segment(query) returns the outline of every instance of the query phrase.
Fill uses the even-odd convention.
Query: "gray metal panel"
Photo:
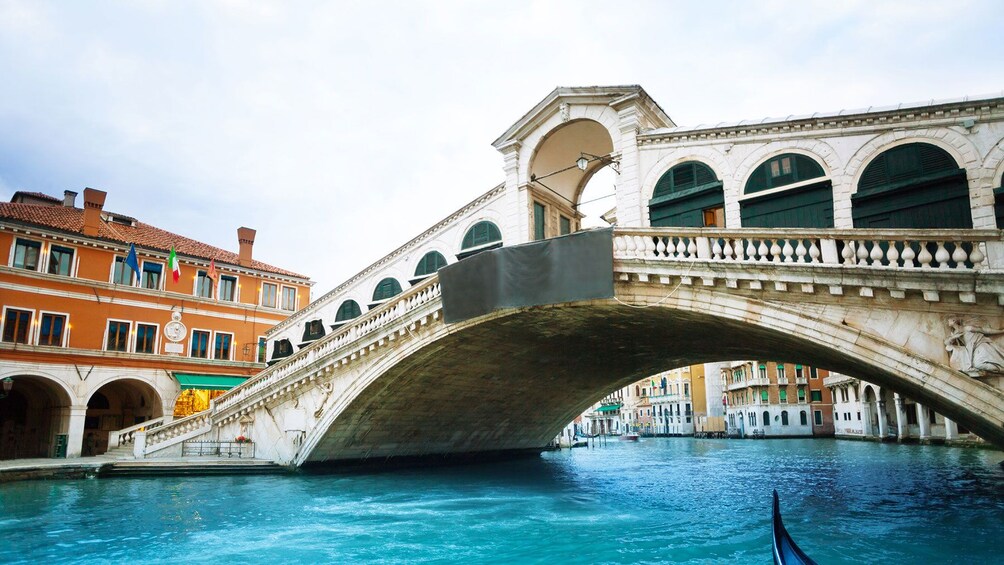
[[[587,231],[527,244],[487,251],[442,268],[439,272],[442,294],[444,321],[448,324],[458,322],[486,314],[498,309],[542,305],[613,297],[613,229]]]

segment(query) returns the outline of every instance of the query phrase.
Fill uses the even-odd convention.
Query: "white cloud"
[[[259,229],[255,257],[314,276],[322,293],[502,180],[501,159],[489,143],[555,86],[640,83],[682,125],[823,111],[1000,90],[1004,68],[995,43],[1004,8],[995,2],[704,2],[513,2],[492,5],[463,2],[295,3],[234,1],[212,3],[159,1],[104,5],[0,1],[0,75],[9,79],[0,94],[0,194],[7,198],[15,188],[51,192],[94,186],[109,191],[108,207],[222,247],[236,249],[235,229],[242,224]],[[961,10],[979,18],[953,16]]]

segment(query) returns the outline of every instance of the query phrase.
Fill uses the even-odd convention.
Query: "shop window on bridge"
[[[542,204],[538,202],[533,202],[533,209],[534,231],[534,240],[541,240],[546,238],[546,207]]]
[[[864,170],[859,181],[856,193],[852,195],[852,215],[855,228],[905,228],[928,229],[951,228],[972,229],[971,207],[966,172],[947,151],[929,143],[911,143],[889,149],[873,159]]]
[[[559,216],[559,231],[560,235],[567,235],[571,233],[571,223],[570,219],[564,216]]]
[[[368,306],[371,310],[386,301],[402,292],[402,288],[399,282],[394,277],[388,277],[383,279],[379,282],[374,290],[372,298],[372,303]]]
[[[724,227],[724,199],[723,184],[711,168],[704,164],[696,161],[689,161],[675,166],[664,174],[657,182],[649,206],[650,224],[654,227]]]
[[[434,274],[440,269],[448,265],[445,257],[437,251],[430,251],[424,255],[417,265],[413,279],[409,282],[413,285],[425,278]]]
[[[324,337],[326,332],[321,319],[316,319],[305,322],[304,331],[301,341],[302,342],[301,347],[306,344]]]
[[[1004,181],[1003,179],[1000,187],[994,188],[996,225],[998,229],[1004,229]]]
[[[461,252],[457,254],[457,259],[463,259],[484,251],[497,248],[502,246],[502,237],[499,228],[493,223],[489,221],[481,221],[472,226],[466,233],[462,241]]]
[[[293,347],[291,343],[288,339],[283,339],[277,340],[273,343],[273,352],[272,357],[268,364],[272,364],[280,360],[293,354]]]
[[[330,328],[334,330],[340,327],[349,321],[360,316],[361,314],[361,309],[358,303],[354,300],[349,299],[344,301],[339,307],[336,313],[335,322]]]
[[[740,214],[743,227],[780,228],[833,228],[833,210],[832,181],[827,178],[821,165],[811,158],[800,154],[788,153],[771,158],[756,168],[747,181],[744,190],[744,195],[740,200]],[[777,191],[787,185],[791,188]]]

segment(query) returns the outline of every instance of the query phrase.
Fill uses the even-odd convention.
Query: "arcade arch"
[[[648,204],[650,225],[654,227],[725,227],[725,202],[723,184],[719,177],[711,167],[701,161],[691,160],[676,165],[662,175],[655,185],[651,199]]]
[[[13,381],[10,393],[0,400],[0,460],[24,458],[52,457],[57,455],[57,443],[61,443],[61,454],[65,456],[67,447],[66,442],[69,426],[71,396],[61,383],[46,377],[34,375],[10,375]]]
[[[82,456],[99,455],[107,451],[109,432],[121,429],[163,416],[163,401],[155,387],[142,380],[130,378],[120,378],[106,383],[93,392],[87,402],[83,444],[81,452]]]
[[[833,192],[832,182],[821,164],[812,157],[801,153],[791,152],[773,156],[758,165],[749,175],[744,185],[743,195],[740,199],[740,214],[743,227],[793,228],[797,227],[820,228],[830,228],[834,227]]]

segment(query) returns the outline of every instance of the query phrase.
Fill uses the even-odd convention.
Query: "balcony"
[[[801,377],[796,377],[796,384],[801,385],[806,385],[808,381],[807,382],[807,377],[803,376]]]

